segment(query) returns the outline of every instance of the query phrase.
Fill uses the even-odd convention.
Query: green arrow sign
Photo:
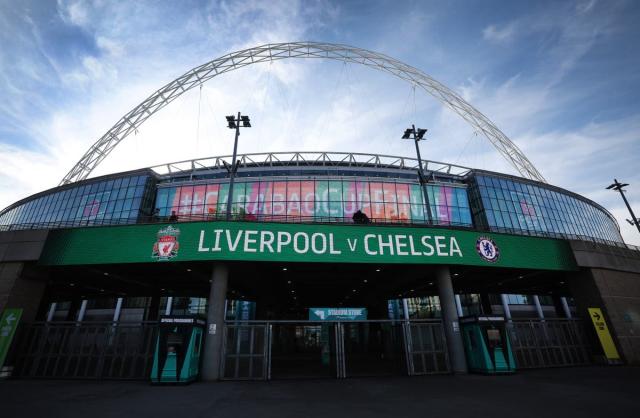
[[[4,366],[3,365],[10,346],[23,311],[22,309],[6,309],[0,319],[0,367]]]

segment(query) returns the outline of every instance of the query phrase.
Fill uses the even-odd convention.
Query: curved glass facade
[[[90,182],[41,195],[5,212],[0,215],[0,230],[5,226],[14,226],[28,228],[54,226],[72,226],[95,225],[117,223],[135,223],[141,215],[150,210],[153,198],[152,177],[148,175],[137,175]]]
[[[367,179],[350,180],[318,178],[265,180],[255,181],[238,181],[234,184],[232,207],[232,214],[251,220],[298,222],[305,221],[332,222],[351,222],[353,214],[360,209],[372,222],[389,223],[428,223],[429,217],[423,197],[422,187],[418,184],[393,180]],[[163,187],[158,188],[156,203],[160,217],[168,217],[175,213],[178,220],[187,220],[207,218],[215,219],[226,214],[229,186],[227,182]],[[455,186],[440,184],[431,184],[426,186],[434,225],[473,226],[466,189],[463,185]]]
[[[423,195],[423,189],[406,168],[386,166],[379,170],[342,167],[338,176],[333,166],[331,172],[319,166],[292,166],[298,175],[283,174],[282,168],[239,172],[235,183],[232,204],[233,219],[287,222],[353,222],[353,214],[360,209],[374,223],[431,224],[441,226],[457,226],[497,232],[623,243],[617,223],[605,209],[585,198],[549,185],[492,172],[472,171],[464,175],[435,174],[427,187],[427,200]],[[152,170],[140,170],[85,181],[51,190],[24,200],[0,213],[0,230],[61,227],[144,222],[205,220],[225,218],[229,186],[225,171],[206,170],[202,173],[175,172],[158,179]],[[202,174],[210,178],[196,180]]]
[[[492,231],[579,239],[592,238],[616,242],[623,242],[616,222],[608,213],[591,203],[567,193],[562,193],[552,188],[504,177],[477,174],[471,178],[470,198],[475,218],[480,226],[488,227]]]

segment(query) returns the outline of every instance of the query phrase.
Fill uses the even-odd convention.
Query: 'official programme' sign
[[[160,263],[186,261],[221,260],[305,262],[433,264],[452,264],[545,269],[554,270],[573,270],[575,265],[567,243],[560,240],[482,233],[474,231],[440,229],[436,228],[355,225],[290,224],[250,222],[199,222],[183,223],[71,229],[50,232],[40,263],[46,265],[66,265],[128,263]]]

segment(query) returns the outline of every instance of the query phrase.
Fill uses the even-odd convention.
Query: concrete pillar
[[[466,361],[462,338],[459,325],[452,282],[448,266],[438,266],[436,272],[437,283],[442,317],[452,369],[455,373],[467,373],[467,368]]]
[[[174,297],[171,296],[167,297],[167,302],[164,315],[171,315],[172,310],[173,298]]]
[[[544,320],[544,314],[540,303],[539,298],[537,295],[533,295],[532,297],[537,313],[539,319]]]
[[[117,322],[119,321],[122,307],[123,299],[124,298],[120,297],[118,299],[117,297],[116,306],[114,312],[113,318],[113,322]]]
[[[82,322],[84,319],[85,314],[88,301],[89,300],[84,299],[81,304],[80,309],[78,313],[77,320],[77,322]]]
[[[212,281],[208,301],[207,322],[206,337],[203,356],[202,371],[202,379],[206,381],[217,380],[220,378],[220,365],[222,346],[225,305],[229,272],[227,264],[217,263],[213,266]]]
[[[506,294],[501,294],[501,298],[504,314],[505,319],[509,321],[512,319],[509,305],[508,300],[508,295]]]
[[[57,307],[57,303],[56,302],[52,302],[54,303],[51,303],[50,308],[48,312],[46,320],[47,322],[51,322],[52,321]]]
[[[408,303],[406,298],[404,298],[402,299],[403,307],[403,313],[405,321],[410,319],[409,312]]]
[[[17,262],[0,262],[0,312],[7,308],[21,308],[23,311],[20,322],[25,323],[36,321],[45,293],[47,274],[32,264]],[[44,320],[46,306],[42,306],[43,309],[42,316]],[[0,257],[3,249],[0,244]]]
[[[460,295],[456,294],[455,297],[456,308],[458,316],[461,317],[463,316],[463,312]]]
[[[560,297],[561,304],[566,318],[571,319],[572,317],[571,311],[567,301],[566,297],[562,296],[563,297]]]

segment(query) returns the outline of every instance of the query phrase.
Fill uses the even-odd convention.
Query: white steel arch
[[[85,179],[119,143],[150,117],[187,91],[221,74],[256,63],[293,58],[323,58],[364,65],[374,69],[386,72],[420,87],[443,104],[458,114],[477,131],[481,132],[520,174],[530,179],[546,182],[544,178],[516,145],[485,116],[456,93],[420,70],[382,54],[346,45],[314,42],[294,42],[265,45],[230,53],[190,70],[158,90],[124,116],[96,142],[92,145],[79,161],[65,176],[60,184],[66,184]]]

